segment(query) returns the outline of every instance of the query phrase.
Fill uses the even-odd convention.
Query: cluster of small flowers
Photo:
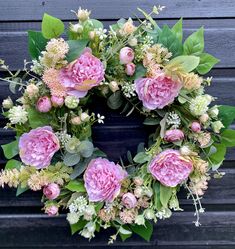
[[[105,40],[103,39],[107,38],[107,34],[105,33],[107,33],[107,29],[98,28],[97,30],[97,28],[95,29],[94,30],[95,35],[99,37],[100,40]]]
[[[169,127],[170,125],[172,129],[176,129],[180,127],[181,123],[181,120],[178,114],[174,112],[168,112],[167,115],[166,122]]]
[[[64,148],[65,146],[71,138],[71,135],[64,131],[59,131],[61,132],[56,132],[55,134],[59,140],[61,145],[61,148]]]
[[[122,86],[122,90],[124,95],[128,98],[130,98],[136,96],[135,86],[136,85],[129,82],[124,82],[124,84]]]
[[[14,106],[9,110],[8,115],[8,117],[12,125],[13,124],[25,124],[28,120],[28,115],[27,111],[22,107],[24,106]]]
[[[142,42],[139,42],[135,48],[135,59],[137,62],[141,61],[144,57],[144,55],[148,48],[150,48],[154,43],[153,38],[149,36],[145,36],[141,41]]]

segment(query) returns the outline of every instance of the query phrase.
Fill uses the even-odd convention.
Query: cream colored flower
[[[137,28],[135,26],[133,23],[133,21],[130,17],[127,22],[125,22],[120,31],[120,34],[123,35],[130,35],[134,32],[135,32]]]

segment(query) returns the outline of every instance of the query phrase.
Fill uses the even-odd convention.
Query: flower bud
[[[41,97],[40,97],[37,102],[36,107],[36,109],[40,112],[45,113],[50,111],[52,107],[51,101],[50,101],[49,97],[45,96]]]
[[[112,81],[109,83],[109,87],[112,92],[115,92],[119,90],[119,87],[117,82],[116,81]]]
[[[3,100],[2,105],[4,109],[9,109],[13,107],[13,102],[9,96],[8,98]]]
[[[219,108],[218,110],[217,106],[215,106],[211,108],[208,112],[211,118],[216,118],[217,117],[219,113]]]
[[[73,117],[70,122],[74,125],[80,125],[82,122],[80,117],[78,116],[74,117]]]
[[[138,42],[136,38],[135,37],[129,40],[129,45],[133,47],[137,45]]]
[[[140,186],[143,185],[143,181],[144,182],[142,178],[139,177],[135,177],[134,179],[134,183],[136,186]]]
[[[48,216],[54,216],[58,215],[58,207],[54,205],[46,207],[45,212],[46,214],[47,212]]]
[[[70,29],[72,32],[81,34],[83,31],[83,26],[82,25],[78,23],[79,24],[74,24],[73,26],[73,23],[70,27]]]
[[[152,219],[156,218],[154,211],[151,209],[146,209],[145,214],[144,214],[146,219],[150,220],[154,220]]]
[[[200,133],[201,131],[201,126],[199,122],[195,121],[193,122],[192,122],[191,126],[191,130],[196,133]]]
[[[144,225],[145,224],[145,220],[143,215],[138,215],[135,219],[135,223],[138,225]]]
[[[52,105],[55,107],[61,107],[64,103],[64,98],[63,97],[53,96],[51,98]]]
[[[60,194],[60,188],[58,184],[52,183],[48,185],[43,188],[43,193],[46,197],[47,198],[50,200],[53,200],[57,198]]]
[[[126,63],[125,71],[128,76],[132,76],[135,72],[135,67],[136,67],[134,63],[128,63],[127,65]]]
[[[94,31],[90,31],[89,33],[89,37],[92,41],[94,39],[96,35]]]
[[[119,57],[121,65],[122,64],[127,64],[133,61],[134,57],[134,52],[131,48],[127,47],[123,47],[120,51]]]
[[[134,190],[134,195],[138,198],[142,197],[144,193],[143,188],[139,186],[137,186]]]
[[[132,193],[128,192],[129,193],[125,193],[122,197],[122,202],[125,207],[129,209],[133,208],[135,207],[137,203],[137,199],[136,198]]]
[[[65,104],[69,109],[73,109],[77,108],[79,103],[79,99],[74,96],[67,96],[65,99]]]
[[[204,114],[199,117],[199,121],[204,124],[209,120],[209,115],[206,113]]]
[[[81,117],[82,122],[86,122],[89,121],[90,117],[86,112],[82,112],[84,113],[81,113],[80,117]]]
[[[185,145],[181,147],[180,150],[181,155],[186,156],[192,155],[191,154],[192,152],[190,148],[188,147],[190,146]]]
[[[77,12],[77,16],[79,20],[79,21],[84,22],[89,19],[90,14],[91,12],[86,9],[83,9],[79,8]]]
[[[36,96],[39,92],[39,90],[37,86],[33,84],[29,84],[26,89],[25,92],[26,93],[28,94],[29,98],[32,98]]]

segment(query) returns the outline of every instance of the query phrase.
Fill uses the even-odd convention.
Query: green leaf
[[[162,206],[160,198],[160,184],[157,180],[156,183],[155,181],[153,185],[154,195],[154,204],[157,210],[159,210],[163,207]]]
[[[213,67],[213,66],[219,62],[219,60],[213,56],[207,53],[204,53],[200,54],[200,62],[197,68],[196,69],[198,73],[203,75],[209,72]]]
[[[80,56],[87,45],[88,44],[88,40],[87,39],[84,39],[80,40],[71,40],[67,41],[67,42],[69,46],[69,51],[66,57],[66,60],[69,62],[71,62],[78,58]]]
[[[213,165],[217,165],[221,163],[225,158],[226,150],[226,146],[223,144],[219,144],[213,143],[213,145],[216,149],[216,152],[210,155],[209,157],[210,161]]]
[[[133,159],[134,162],[137,163],[141,164],[149,161],[150,159],[150,155],[148,155],[144,152],[139,152]]]
[[[223,130],[229,127],[233,122],[235,118],[235,108],[234,106],[222,105],[218,107],[219,111],[219,115],[218,116],[222,123],[223,123],[224,127],[225,128],[221,130]]]
[[[14,157],[19,154],[18,142],[17,140],[12,142],[1,146],[3,150],[4,154],[4,156],[8,159],[10,159]]]
[[[7,163],[5,167],[5,169],[9,169],[9,170],[13,169],[17,168],[15,169],[20,169],[22,164],[20,161],[14,159],[10,159],[12,160],[7,161]]]
[[[156,125],[160,124],[160,120],[155,118],[146,118],[143,123],[145,125]]]
[[[234,147],[235,145],[235,130],[231,130],[230,129],[223,131],[221,135],[222,141],[221,141],[223,145],[225,145],[227,147]]]
[[[84,25],[84,29],[88,28],[89,26],[89,30],[99,29],[103,29],[104,27],[103,28],[103,23],[98,20],[94,19],[87,19],[89,20],[85,21],[83,25]]]
[[[167,65],[168,66],[176,66],[180,67],[186,72],[190,72],[194,70],[194,69],[198,67],[200,60],[198,57],[194,56],[191,56],[184,55],[176,57],[171,60],[170,61]]]
[[[83,141],[82,141],[78,147],[78,151],[82,156],[86,158],[90,157],[93,153],[94,149],[93,143],[87,140]]]
[[[74,224],[71,225],[70,223],[71,233],[72,235],[81,230],[84,228],[88,221],[83,220],[79,220],[78,223]]]
[[[173,57],[177,57],[176,56],[182,55],[183,52],[183,48],[182,44],[178,38],[170,29],[167,25],[164,25],[164,26],[161,33],[160,32],[158,43],[161,43],[164,47],[168,48],[168,49],[173,55]]]
[[[119,234],[122,240],[123,241],[124,241],[130,237],[131,237],[132,233],[131,229],[126,225],[124,225],[120,227],[119,230]]]
[[[183,38],[182,23],[182,17],[172,28],[171,30],[176,36],[179,40],[181,43]]]
[[[21,188],[21,186],[18,186],[16,194],[17,197],[28,190],[29,190],[29,187]]]
[[[108,99],[107,101],[107,105],[112,109],[115,110],[120,108],[123,103],[123,97],[121,91],[117,91],[111,95]]]
[[[46,45],[48,40],[43,37],[42,32],[34,31],[29,30],[28,33],[28,44],[29,54],[30,54],[32,59],[38,59],[38,58],[43,50],[45,50]]]
[[[103,206],[104,204],[104,202],[99,202],[95,205],[95,210],[97,214]]]
[[[204,29],[202,26],[201,28],[192,34],[185,40],[184,45],[184,54],[190,55],[194,55],[198,56],[203,52],[204,48]]]
[[[129,79],[133,80],[141,78],[145,76],[146,75],[146,71],[147,71],[145,67],[141,64],[138,64],[136,65],[135,74]]]
[[[91,159],[92,158],[87,158],[89,159],[86,159],[82,161],[79,162],[75,167],[71,175],[70,176],[70,177],[72,180],[76,178],[82,174],[85,170]]]
[[[66,153],[63,159],[64,164],[67,166],[73,166],[79,163],[80,159],[80,155],[76,153],[72,154],[70,153]]]
[[[34,129],[34,128],[41,127],[46,125],[50,125],[52,120],[52,116],[50,114],[46,113],[41,113],[37,111],[36,110],[31,108],[31,109],[28,110],[28,117],[30,126]]]
[[[43,17],[42,24],[42,33],[45,38],[48,39],[56,38],[60,36],[64,31],[64,26],[63,22],[59,19],[49,15],[46,12]]]
[[[168,205],[168,203],[172,195],[173,189],[175,188],[167,187],[161,184],[160,187],[160,200],[164,208],[165,206],[165,209]]]
[[[134,232],[147,241],[150,241],[153,231],[153,227],[152,223],[150,223],[147,219],[145,222],[145,226],[143,225],[131,225],[131,228],[133,232]]]
[[[81,181],[76,180],[72,180],[64,187],[67,189],[73,192],[86,192],[84,185],[85,184]]]

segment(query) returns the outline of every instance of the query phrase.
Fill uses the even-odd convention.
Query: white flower
[[[138,225],[144,225],[145,223],[145,219],[143,215],[138,215],[135,219],[135,223]]]
[[[129,82],[124,82],[123,86],[122,84],[122,89],[123,93],[127,98],[131,98],[133,95],[133,97],[136,96],[135,88],[135,84],[133,84]]]
[[[219,110],[217,106],[215,106],[211,108],[208,112],[211,118],[216,118],[218,116],[219,112]]]
[[[15,106],[13,107],[9,110],[8,117],[12,125],[13,124],[23,124],[27,122],[28,118],[27,116],[28,114],[25,109],[21,106]]]
[[[89,121],[90,117],[86,112],[83,112],[83,114],[82,112],[80,116],[82,121],[84,122]]]
[[[134,37],[131,39],[130,39],[128,43],[129,43],[129,45],[133,47],[137,45],[138,42],[136,38]]]
[[[86,225],[80,233],[80,235],[88,239],[90,239],[94,237],[94,233],[96,228],[96,224],[93,222],[91,221],[86,224]]]
[[[9,96],[8,98],[3,100],[2,105],[4,109],[9,109],[13,107],[13,102]]]
[[[68,213],[67,215],[67,219],[70,224],[73,225],[71,224],[76,224],[79,220],[80,216],[76,213]]]
[[[73,24],[75,25],[71,24],[70,26],[70,30],[75,33],[82,33],[83,29],[83,26],[82,25],[78,23],[79,24]]]
[[[117,82],[116,81],[112,81],[109,83],[109,87],[112,92],[117,92],[115,91],[119,90],[119,87]]]
[[[98,121],[97,119],[98,123],[104,123],[104,121],[105,117],[100,115],[101,114],[97,114]]]
[[[208,108],[209,103],[210,104],[212,99],[211,96],[207,95],[201,95],[203,96],[198,96],[195,98],[191,100],[190,107],[190,112],[195,116],[200,116],[207,112]]]
[[[166,121],[167,125],[172,126],[172,128],[177,129],[181,124],[181,120],[178,114],[174,112],[171,112],[167,113],[167,116]]]
[[[155,219],[156,217],[154,211],[151,209],[146,209],[144,214],[146,219],[151,220]]]
[[[91,11],[89,11],[86,9],[81,9],[81,8],[80,6],[77,12],[71,11],[74,12],[79,20],[79,21],[83,22],[89,19],[89,17],[91,13]]]
[[[205,113],[199,117],[199,121],[204,124],[209,120],[209,115],[206,113]]]
[[[36,74],[38,75],[42,75],[43,73],[44,68],[42,64],[37,60],[32,60],[33,65],[31,65],[30,70]]]
[[[88,205],[85,211],[84,212],[84,219],[87,220],[91,220],[93,215],[97,214],[96,213],[95,209],[93,205]]]
[[[80,216],[83,215],[88,205],[87,204],[87,200],[82,196],[80,196],[72,202],[69,206],[70,213],[76,213]]]
[[[29,97],[29,98],[33,98],[34,97],[38,94],[39,90],[39,88],[34,84],[29,84],[26,88],[25,93],[27,93]]]
[[[215,133],[219,133],[222,128],[224,128],[224,126],[222,122],[220,121],[216,121],[212,123],[212,128]]]

